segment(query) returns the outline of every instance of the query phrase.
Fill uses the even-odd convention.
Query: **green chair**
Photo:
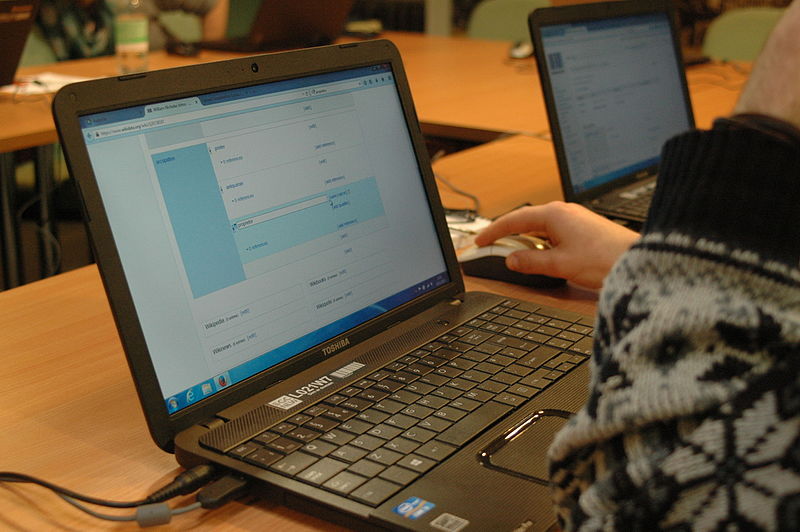
[[[784,8],[769,7],[732,8],[724,12],[712,21],[708,27],[703,42],[702,49],[703,55],[715,60],[726,61],[754,61],[763,47],[768,36],[784,12]]]
[[[484,0],[475,6],[470,16],[467,26],[467,35],[472,38],[517,42],[530,41],[528,25],[528,16],[534,9],[551,5],[549,0]]]
[[[202,39],[202,19],[197,15],[177,10],[163,12],[158,16],[160,23],[170,31],[168,32],[182,42],[196,42]]]
[[[57,61],[56,56],[47,40],[46,40],[38,26],[34,25],[26,41],[20,61],[20,66],[29,66],[50,63]]]

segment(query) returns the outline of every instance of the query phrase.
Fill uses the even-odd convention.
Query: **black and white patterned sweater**
[[[657,192],[641,239],[621,258],[607,278],[599,300],[590,398],[585,406],[558,435],[550,449],[551,475],[556,511],[563,530],[800,530],[800,225],[800,143],[721,119],[711,131],[693,131],[672,139],[665,147]]]

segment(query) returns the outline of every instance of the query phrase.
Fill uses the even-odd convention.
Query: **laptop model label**
[[[365,366],[363,363],[353,362],[333,372],[329,375],[324,376],[311,382],[306,385],[302,386],[293,392],[282,396],[268,403],[270,405],[282,409],[287,410],[302,403],[305,397],[310,397],[331,386],[338,380],[346,378]]]

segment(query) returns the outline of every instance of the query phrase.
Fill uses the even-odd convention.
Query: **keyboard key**
[[[316,417],[307,422],[304,426],[321,432],[327,432],[337,427],[339,422],[334,420],[321,417]]]
[[[363,399],[356,397],[352,397],[338,404],[340,407],[360,412],[372,406],[373,402]]]
[[[236,447],[227,454],[239,458],[241,458],[261,448],[261,446],[251,442],[247,442]]]
[[[352,419],[340,424],[339,428],[345,431],[350,432],[354,434],[361,434],[372,428],[373,424],[357,419]]]
[[[367,459],[368,459],[383,465],[388,466],[392,465],[405,455],[386,448],[382,447],[367,455]]]
[[[311,441],[315,439],[321,435],[321,433],[307,428],[299,427],[285,434],[287,437],[303,442]]]
[[[464,372],[461,377],[462,379],[471,381],[476,383],[480,383],[486,380],[491,377],[491,374],[476,370],[472,370]]]
[[[510,405],[515,407],[520,405],[526,401],[526,398],[509,393],[502,393],[495,397],[495,401],[505,404]]]
[[[367,434],[363,434],[365,435],[358,436],[350,442],[350,445],[371,451],[376,449],[383,445],[384,441],[383,439]]]
[[[347,464],[343,462],[329,458],[323,458],[298,474],[296,478],[315,485],[319,485],[328,480],[346,468]]]
[[[387,467],[374,461],[364,458],[350,465],[347,470],[365,477],[370,478],[376,476]]]
[[[302,445],[301,443],[281,437],[269,443],[267,446],[282,453],[287,454],[299,449]]]
[[[474,381],[461,378],[456,378],[447,383],[447,386],[454,388],[462,392],[467,391],[475,387],[478,383]]]
[[[447,420],[452,421],[456,421],[464,417],[467,413],[461,410],[448,406],[436,411],[433,415],[438,418]]]
[[[375,384],[373,388],[390,393],[396,392],[403,387],[403,383],[392,380],[385,380]]]
[[[404,390],[400,390],[389,396],[390,399],[404,404],[410,404],[415,402],[422,396],[416,393],[413,393],[405,389]]]
[[[461,356],[463,358],[477,362],[481,362],[487,359],[490,355],[476,350],[472,350],[465,353]]]
[[[384,447],[389,449],[394,450],[403,454],[409,454],[415,450],[419,446],[419,442],[417,442],[400,437],[398,437],[385,444]]]
[[[357,488],[351,492],[350,497],[360,502],[373,506],[377,506],[399,490],[402,489],[400,485],[378,478],[373,478],[363,485]]]
[[[413,426],[417,423],[417,419],[403,414],[396,414],[390,418],[385,421],[386,424],[402,428],[403,429],[407,429]]]
[[[426,457],[439,462],[451,454],[456,451],[457,447],[442,442],[434,441],[429,441],[418,448],[415,452],[419,455]]]
[[[437,388],[435,386],[417,381],[406,386],[404,391],[408,392],[415,393],[422,395],[426,395],[430,393]]]
[[[244,458],[245,461],[254,465],[265,468],[269,467],[272,464],[283,458],[284,455],[268,449],[262,448],[251,453]]]
[[[433,372],[429,374],[424,376],[420,380],[421,383],[427,384],[433,387],[434,389],[443,385],[450,379],[450,377]]]
[[[476,410],[470,413],[460,420],[452,425],[449,429],[438,435],[436,439],[443,442],[458,446],[462,445],[471,439],[513,409],[511,406],[492,401],[484,404]]]
[[[483,403],[492,399],[496,395],[486,390],[474,389],[465,393],[462,397],[469,399],[475,400]]]
[[[287,422],[283,422],[278,424],[271,428],[271,431],[276,433],[283,434],[297,427],[296,425]]]
[[[331,443],[322,440],[308,443],[302,448],[304,452],[318,456],[323,457],[327,455],[334,450],[338,448],[337,446]]]
[[[379,477],[401,485],[406,485],[410,483],[418,477],[419,473],[394,465],[380,473]]]
[[[384,399],[375,405],[375,409],[388,414],[394,414],[402,410],[405,406],[404,404],[390,399]]]
[[[400,459],[397,463],[398,465],[419,473],[424,473],[436,465],[436,462],[430,459],[413,454]]]
[[[333,406],[329,408],[323,415],[325,417],[339,421],[343,421],[351,418],[357,415],[355,411]]]
[[[408,415],[414,417],[418,419],[422,419],[428,416],[435,411],[434,408],[424,406],[417,404],[413,404],[415,405],[410,405],[400,412],[403,414]]]
[[[355,474],[345,471],[338,474],[323,484],[323,487],[342,495],[348,495],[351,491],[367,481],[367,479]]]
[[[369,409],[365,411],[358,414],[357,419],[371,424],[375,424],[382,423],[385,419],[389,417],[389,414],[380,411],[376,409]]]
[[[278,438],[279,437],[277,434],[270,432],[265,432],[254,437],[252,441],[265,445]]]
[[[346,462],[352,463],[362,459],[363,457],[367,455],[369,451],[361,448],[354,447],[349,445],[346,445],[334,451],[330,455]]]
[[[403,433],[403,437],[421,443],[427,442],[437,434],[432,431],[416,426],[409,429]]]
[[[468,412],[474,410],[479,407],[481,403],[477,401],[466,398],[462,396],[462,397],[454,399],[450,404],[451,407],[457,408]]]
[[[447,386],[449,387],[444,387],[434,390],[433,395],[446,398],[447,399],[454,399],[462,394],[462,390]]]
[[[453,422],[437,417],[432,416],[420,421],[416,426],[426,429],[431,430],[435,432],[440,432],[448,428]]]
[[[580,340],[570,347],[570,350],[578,352],[585,355],[592,355],[593,341],[592,337],[587,337]]]
[[[503,384],[508,385],[512,384],[518,381],[520,377],[516,375],[504,371],[493,376],[492,380]]]
[[[431,395],[420,398],[417,404],[431,408],[436,409],[440,408],[448,404],[448,400],[442,397]]]
[[[494,393],[494,394],[499,393],[505,390],[507,386],[501,383],[495,381],[489,380],[491,381],[486,381],[482,383],[478,386],[479,389]]]
[[[337,445],[343,445],[347,443],[355,437],[354,435],[342,431],[337,428],[322,435],[320,439],[330,442]]]
[[[313,417],[305,414],[296,414],[296,415],[289,419],[288,421],[297,425],[301,425],[303,424],[312,418]]]
[[[277,471],[292,477],[317,461],[317,457],[307,454],[299,452],[295,452],[287,456],[281,460],[271,465],[270,469]]]
[[[384,424],[380,424],[367,431],[367,434],[378,437],[384,439],[389,440],[398,436],[402,432],[402,428],[395,427],[388,425]]]

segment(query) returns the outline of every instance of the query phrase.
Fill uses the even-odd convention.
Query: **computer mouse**
[[[512,45],[509,50],[509,57],[513,59],[523,59],[532,56],[534,51],[532,43],[524,41],[522,42],[517,42]]]
[[[538,274],[527,274],[511,270],[506,267],[505,260],[508,255],[515,251],[526,250],[546,250],[551,246],[547,240],[533,236],[525,235],[511,235],[496,240],[493,244],[481,247],[473,245],[466,248],[458,255],[458,259],[465,274],[473,276],[503,281],[538,288],[552,288],[562,286],[566,283],[565,279]]]

